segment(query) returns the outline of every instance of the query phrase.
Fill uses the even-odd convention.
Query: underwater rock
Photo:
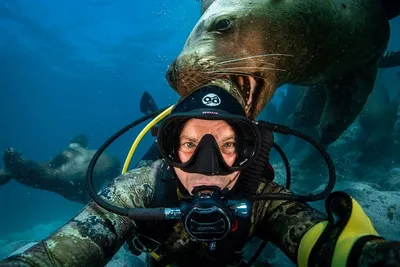
[[[363,175],[363,170],[365,166],[374,166],[389,171],[394,152],[397,152],[395,146],[398,129],[398,124],[396,124],[400,114],[398,113],[400,96],[398,86],[393,84],[388,85],[385,81],[384,71],[380,70],[377,75],[376,83],[373,90],[359,116],[360,133],[356,142],[358,150],[362,152],[355,161],[360,165],[358,175]],[[366,172],[367,176],[369,171]]]
[[[146,265],[144,261],[143,261],[138,257],[132,255],[130,256],[125,256],[120,258],[114,259],[113,259],[105,266],[108,267],[146,267]]]
[[[350,181],[354,181],[366,183],[371,183],[372,187],[379,190],[388,191],[400,191],[400,179],[396,180],[394,177],[400,177],[396,172],[391,171],[397,164],[392,156],[395,149],[390,148],[390,145],[373,147],[372,143],[364,138],[365,133],[363,128],[359,124],[357,120],[337,141],[328,148],[328,152],[334,163],[339,182]],[[392,132],[388,132],[389,137]]]
[[[129,267],[134,265],[130,265],[126,260],[122,259],[115,259],[117,260],[112,260],[105,266],[110,267]]]
[[[295,266],[285,254],[277,247],[271,242],[267,242],[267,243],[262,252],[257,258],[252,266],[262,266],[267,267],[271,266],[282,267],[290,267]],[[254,236],[246,245],[244,249],[243,257],[247,263],[250,260],[259,248],[262,242],[262,240]]]
[[[398,162],[400,162],[400,105],[397,110],[397,117],[393,128],[393,132],[394,146],[393,145],[394,159]],[[400,73],[399,76],[400,78]]]
[[[136,256],[132,254],[123,247],[122,247],[112,259],[106,266],[107,267],[121,267],[119,266],[128,267],[146,267],[145,258],[145,254],[139,255],[141,256]]]
[[[333,191],[344,191],[354,198],[361,206],[366,214],[368,215],[377,231],[382,237],[393,240],[400,240],[400,191],[380,191],[367,184],[354,182],[344,182],[336,185]],[[322,211],[325,211],[324,205],[326,204],[322,201],[315,203],[311,203],[312,206]],[[321,190],[321,187],[316,192]]]
[[[393,168],[389,173],[388,178],[385,182],[385,188],[387,188],[391,191],[400,191],[400,168]]]

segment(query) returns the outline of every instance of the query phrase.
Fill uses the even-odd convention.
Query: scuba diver
[[[116,139],[128,130],[151,117],[145,117],[129,125],[108,139],[93,157],[87,172],[87,188],[93,200],[77,215],[53,234],[21,254],[10,257],[0,262],[0,266],[105,266],[126,241],[132,253],[139,254],[145,251],[149,266],[249,266],[255,261],[245,262],[242,257],[243,246],[254,236],[275,243],[297,266],[383,266],[400,266],[400,242],[388,241],[379,236],[369,219],[355,199],[343,192],[331,193],[335,182],[335,171],[329,155],[313,140],[286,127],[261,121],[251,121],[246,117],[244,109],[235,97],[216,85],[205,85],[180,100],[176,105],[152,115],[157,116],[144,130],[151,129],[156,138],[160,158],[142,167],[127,171],[129,160],[125,162],[123,173],[97,194],[93,188],[93,169],[102,152]],[[319,194],[298,195],[273,181],[273,171],[269,164],[269,154],[272,148],[279,149],[274,142],[273,132],[295,135],[309,142],[316,147],[326,161],[329,169],[330,181],[324,190]],[[326,215],[312,208],[307,202],[326,199]],[[290,174],[286,158],[282,156],[286,166],[288,179]]]

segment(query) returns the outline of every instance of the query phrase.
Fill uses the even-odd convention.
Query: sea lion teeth
[[[248,80],[250,85],[249,95],[249,99],[247,101],[247,105],[250,105],[252,102],[252,100],[255,90],[257,84],[256,81],[252,76],[248,76]]]
[[[252,103],[249,103],[251,104],[246,105],[246,113],[249,113],[251,108],[252,108]]]
[[[241,87],[241,89],[244,89],[244,81],[243,76],[238,76],[237,78],[239,87]]]

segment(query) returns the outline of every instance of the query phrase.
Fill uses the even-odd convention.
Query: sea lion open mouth
[[[255,78],[249,75],[231,75],[230,74],[229,79],[234,82],[238,89],[245,103],[245,107],[247,115],[250,116],[252,112],[253,102],[258,99],[259,91],[260,93],[264,83],[262,79],[258,78]]]
[[[199,60],[189,68],[183,67],[187,65],[187,56],[173,62],[168,71],[166,77],[171,87],[179,93],[183,97],[190,93],[195,89],[208,84],[212,84],[217,85],[226,90],[236,97],[246,111],[247,116],[251,119],[255,119],[275,92],[276,86],[276,77],[274,74],[281,70],[276,70],[270,68],[268,73],[249,72],[228,70],[230,66],[221,68],[218,62],[218,58],[208,58],[207,64],[198,64]],[[249,64],[249,60],[245,63]],[[258,67],[254,67],[256,70]]]

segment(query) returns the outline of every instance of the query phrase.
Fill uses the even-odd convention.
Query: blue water
[[[200,4],[195,1],[180,2],[173,0],[142,1],[118,0],[97,0],[47,1],[14,0],[0,2],[0,111],[3,115],[0,124],[0,150],[11,146],[20,150],[28,157],[36,161],[46,161],[61,151],[75,135],[82,133],[87,135],[92,149],[98,148],[110,135],[129,122],[141,116],[139,105],[140,96],[146,90],[154,97],[159,107],[170,105],[176,102],[178,96],[169,86],[165,78],[165,73],[168,66],[179,53],[188,35],[199,17]],[[31,189],[12,181],[0,189],[0,213],[8,218],[0,220],[0,237],[7,233],[29,229],[34,224],[57,219],[65,220],[82,207],[52,193]],[[132,139],[138,131],[133,130],[108,150],[122,159],[126,154]],[[141,155],[150,141],[149,136],[133,161]]]
[[[75,135],[82,133],[89,137],[89,148],[96,149],[112,134],[131,121],[142,116],[139,109],[140,96],[146,90],[154,97],[159,107],[174,104],[179,97],[169,86],[165,78],[165,73],[168,66],[179,53],[188,35],[199,17],[200,3],[193,0],[186,1],[168,0],[34,0],[0,0],[0,152],[11,146],[22,151],[27,157],[37,161],[46,161],[61,151]],[[35,225],[44,225],[54,221],[64,223],[81,209],[82,205],[68,201],[53,193],[32,189],[13,181],[0,188],[0,239],[7,239],[11,233],[19,233],[32,230]],[[120,158],[124,158],[134,137],[139,130],[133,130],[112,146],[109,151]],[[400,17],[392,22],[393,28],[389,49],[400,49]],[[151,141],[151,137],[146,137],[133,161],[137,161]],[[36,237],[44,238],[45,230]]]
[[[0,60],[1,64],[0,81],[0,151],[10,146],[21,150],[27,157],[37,161],[46,161],[66,147],[69,140],[79,133],[87,134],[92,149],[98,148],[110,135],[129,122],[141,116],[139,106],[140,95],[146,90],[152,94],[160,107],[172,104],[178,99],[178,95],[170,89],[164,77],[168,65],[179,52],[199,13],[199,3],[193,0],[180,5],[178,1],[82,0],[62,1],[42,0],[0,1]],[[72,203],[52,193],[28,188],[13,181],[0,189],[0,238],[7,233],[27,230],[34,224],[57,220],[64,220],[80,209],[81,205]],[[125,156],[136,130],[132,132],[111,147],[110,151],[121,159]],[[144,148],[137,152],[139,157]],[[149,144],[150,137],[144,140]]]

